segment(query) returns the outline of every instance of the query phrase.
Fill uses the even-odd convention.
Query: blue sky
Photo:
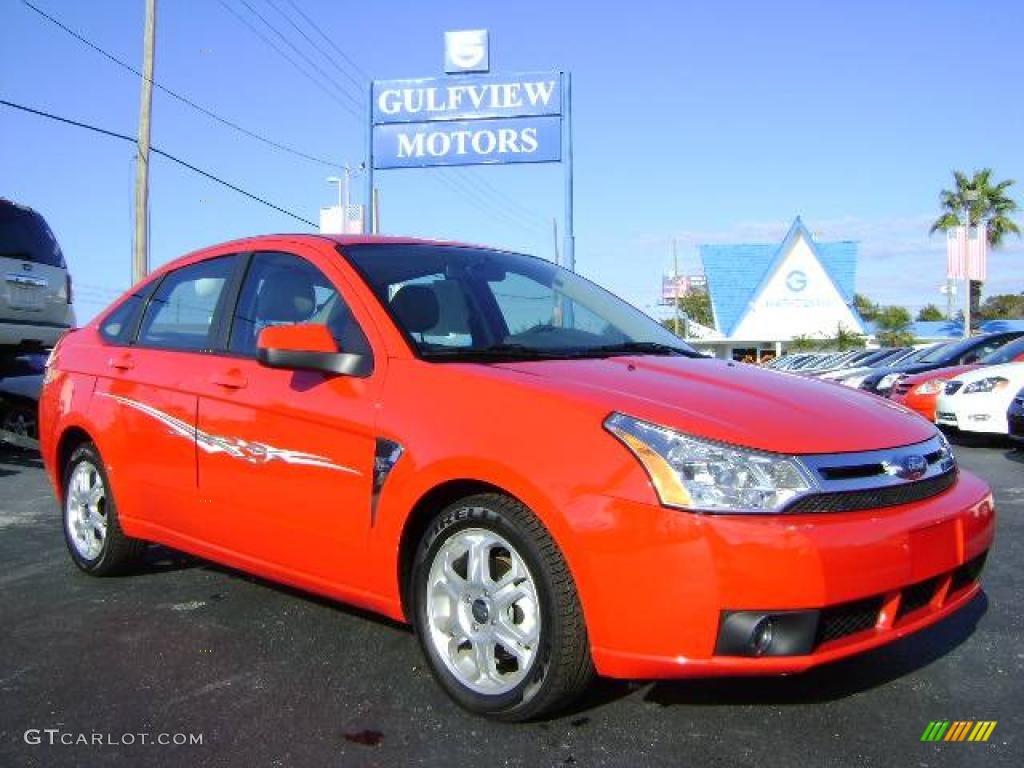
[[[442,31],[482,27],[490,29],[492,71],[567,69],[574,74],[577,270],[650,311],[677,236],[685,269],[698,271],[697,243],[780,240],[797,213],[822,238],[861,241],[858,289],[879,300],[914,307],[943,300],[944,242],[926,232],[952,168],[994,167],[998,176],[1020,179],[1018,198],[1024,200],[1024,101],[1018,97],[1024,66],[1019,50],[1024,3],[1005,2],[773,2],[503,3],[292,0],[327,32],[358,71],[307,27],[284,0],[159,0],[156,80],[244,127],[309,153],[358,165],[364,155],[363,97],[349,79],[431,76],[442,73]],[[129,283],[133,146],[0,108],[0,195],[34,206],[51,221],[75,274],[80,318],[89,318]],[[490,243],[552,257],[551,218],[561,219],[563,179],[560,165],[400,171],[380,172],[383,231]],[[14,0],[0,0],[0,97],[134,135],[140,82]],[[312,220],[337,194],[325,181],[331,169],[267,148],[156,92],[154,99],[153,143]],[[195,248],[249,233],[305,230],[301,224],[155,157],[151,177],[152,260],[155,266]],[[31,0],[81,34],[137,67],[141,64],[143,0]],[[249,9],[246,3],[299,45],[325,74],[308,80],[224,8],[225,4],[297,58]],[[1016,238],[991,258],[988,292],[1024,291],[1024,244]],[[278,8],[332,54],[334,63],[304,42]],[[482,199],[470,200],[465,190],[482,189]]]

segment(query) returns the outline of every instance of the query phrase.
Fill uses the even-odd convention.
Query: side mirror
[[[326,325],[313,323],[267,327],[260,332],[257,343],[257,357],[260,364],[272,368],[307,370],[350,376],[367,376],[367,360],[364,356],[340,352],[338,346]]]

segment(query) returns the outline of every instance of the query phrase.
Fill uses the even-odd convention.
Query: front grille
[[[894,386],[893,390],[893,394],[904,395],[911,389],[911,384],[905,380],[901,380]]]
[[[956,393],[963,386],[963,382],[954,380],[946,383],[945,388],[945,394],[952,395]]]
[[[881,597],[875,597],[830,607],[821,611],[815,645],[819,645],[855,634],[872,628],[876,625],[883,601]]]
[[[935,496],[949,489],[956,482],[956,471],[949,471],[944,474],[916,482],[864,490],[840,491],[814,494],[798,498],[783,511],[787,513],[797,514],[833,512],[841,512],[895,506],[916,502]]]
[[[951,592],[955,592],[975,583],[979,578],[984,567],[987,555],[987,551],[960,566],[953,573],[950,589]]]
[[[931,601],[941,580],[938,576],[910,586],[903,590],[896,620],[925,606]]]

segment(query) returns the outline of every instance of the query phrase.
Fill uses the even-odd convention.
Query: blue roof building
[[[728,356],[739,350],[771,350],[777,354],[783,344],[798,336],[817,338],[834,337],[838,327],[860,334],[868,332],[853,305],[857,257],[857,243],[849,241],[817,243],[798,216],[780,244],[700,245],[699,252],[703,264],[717,332],[714,338],[701,339]]]

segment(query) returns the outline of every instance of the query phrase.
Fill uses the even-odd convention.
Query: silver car
[[[52,347],[63,333],[75,324],[71,280],[62,252],[48,224],[37,211],[0,198],[0,350],[16,347]]]

